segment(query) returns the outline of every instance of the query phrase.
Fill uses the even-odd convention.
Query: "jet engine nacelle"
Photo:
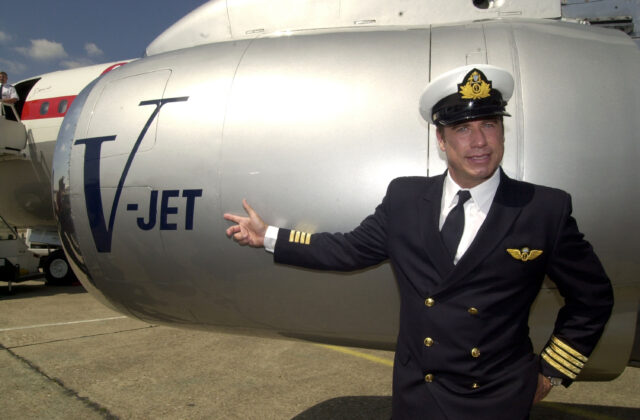
[[[637,161],[638,157],[640,52],[625,35],[568,23],[505,20],[426,28],[379,28],[244,40],[205,45],[146,57],[103,76],[79,94],[63,122],[54,159],[54,200],[65,250],[83,286],[105,303],[122,312],[150,322],[392,349],[397,331],[399,300],[389,264],[350,274],[318,272],[275,265],[264,250],[240,248],[225,236],[224,212],[242,212],[241,199],[246,198],[268,223],[309,232],[351,230],[380,203],[390,180],[399,176],[440,174],[447,166],[436,145],[435,132],[419,115],[418,100],[429,80],[452,68],[470,63],[487,63],[511,70],[517,82],[505,122],[506,150],[503,166],[511,177],[567,189],[573,195],[576,218],[614,281],[617,301],[614,316],[600,346],[582,377],[609,378],[621,372],[628,359],[637,311],[640,238]],[[532,312],[532,337],[539,348],[550,335],[560,299],[552,282],[546,282]]]

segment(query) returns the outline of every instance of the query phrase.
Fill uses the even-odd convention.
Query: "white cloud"
[[[14,38],[10,35],[2,31],[0,31],[0,44],[7,43],[13,39]]]
[[[20,74],[26,71],[27,67],[25,64],[15,61],[8,60],[0,58],[0,71],[4,71],[8,73],[10,79],[12,78],[12,74]]]
[[[64,58],[68,56],[62,44],[57,42],[44,39],[38,39],[36,40],[31,40],[31,47],[28,48],[24,47],[20,47],[16,48],[17,51],[26,56],[38,60],[50,60]]]
[[[94,43],[86,43],[84,47],[84,48],[88,55],[94,57],[101,56],[103,55],[103,51]]]

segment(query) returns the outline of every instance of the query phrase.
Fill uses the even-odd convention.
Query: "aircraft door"
[[[155,107],[151,104],[144,106],[140,103],[152,99],[162,99],[167,82],[171,73],[170,69],[133,75],[113,80],[104,85],[93,111],[93,116],[90,121],[86,134],[87,138],[117,133],[117,141],[111,141],[103,144],[100,155],[103,160],[112,156],[129,155],[144,126]],[[152,122],[137,147],[136,153],[149,151],[155,143],[157,120]]]

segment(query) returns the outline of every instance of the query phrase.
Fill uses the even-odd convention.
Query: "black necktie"
[[[441,230],[441,236],[453,260],[455,257],[459,243],[461,239],[464,228],[465,220],[463,204],[471,198],[470,192],[467,190],[460,190],[458,193],[458,204],[449,212]]]

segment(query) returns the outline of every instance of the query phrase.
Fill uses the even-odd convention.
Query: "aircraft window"
[[[59,114],[63,114],[66,112],[68,105],[68,100],[64,99],[66,100],[62,100],[58,105],[58,112]]]
[[[504,4],[504,0],[473,0],[473,4],[476,8],[483,9],[499,8],[500,7]]]
[[[48,113],[49,109],[49,102],[43,102],[40,108],[40,115],[45,115]]]

